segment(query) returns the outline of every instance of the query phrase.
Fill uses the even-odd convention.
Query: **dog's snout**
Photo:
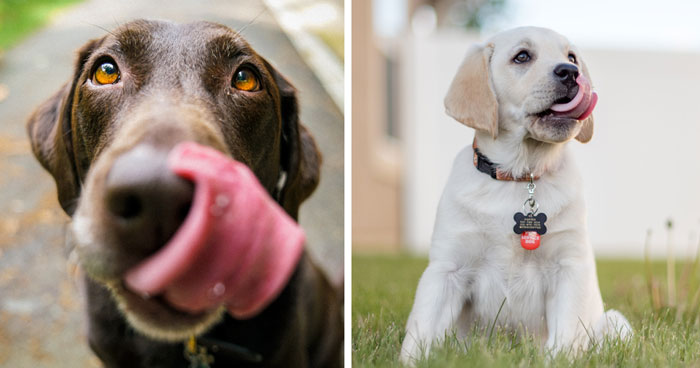
[[[128,246],[129,250],[142,255],[151,254],[165,244],[181,225],[187,215],[193,197],[194,187],[192,183],[175,175],[167,168],[167,151],[158,150],[148,146],[139,146],[119,156],[114,162],[107,176],[105,184],[105,207],[107,216],[111,217],[112,231],[121,239],[119,243]]]
[[[577,85],[576,80],[579,74],[579,70],[577,66],[567,63],[563,63],[558,65],[554,68],[554,72],[555,78],[567,87],[571,88]]]

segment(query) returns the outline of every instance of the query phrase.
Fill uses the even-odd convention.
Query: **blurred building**
[[[399,212],[400,182],[400,153],[395,133],[390,123],[393,119],[387,119],[390,104],[388,90],[390,73],[386,73],[389,60],[382,52],[373,28],[373,5],[371,1],[352,1],[352,32],[352,87],[352,117],[352,173],[353,201],[352,205],[353,243],[359,248],[379,250],[397,250],[400,243]]]
[[[403,158],[401,126],[401,92],[398,86],[401,71],[407,67],[398,61],[400,54],[404,52],[402,45],[412,33],[427,34],[432,33],[436,27],[462,29],[475,20],[474,9],[486,1],[480,0],[359,0],[352,2],[353,92],[352,100],[353,172],[352,178],[353,192],[353,241],[355,249],[381,251],[398,251],[402,242],[402,164]],[[497,5],[503,1],[489,1]]]
[[[440,20],[442,1],[431,2],[432,10],[423,3],[398,1],[406,15],[392,15],[387,22],[401,21],[393,32],[387,32],[386,24],[377,26],[377,7],[368,1],[353,1],[353,246],[355,251],[389,251],[406,250],[424,253],[428,249],[438,201],[457,152],[471,143],[473,132],[444,114],[443,97],[468,47],[486,36],[466,32],[465,28]],[[589,235],[598,256],[643,257],[647,233],[651,230],[649,242],[652,255],[666,255],[668,243],[676,255],[696,255],[700,230],[700,119],[695,112],[700,82],[700,52],[597,48],[583,47],[582,55],[590,70],[594,86],[601,99],[594,113],[596,122],[593,140],[589,144],[569,143],[585,180]],[[668,218],[675,224],[670,232],[666,227]]]

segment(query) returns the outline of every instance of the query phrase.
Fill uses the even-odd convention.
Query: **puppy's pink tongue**
[[[187,218],[170,241],[159,251],[127,272],[124,280],[130,289],[143,294],[162,294],[168,302],[179,309],[193,313],[215,308],[223,303],[235,318],[250,318],[260,312],[281,292],[291,276],[301,256],[305,239],[303,231],[268,194],[248,167],[212,149],[188,142],[179,145],[170,153],[168,165],[176,174],[195,183],[194,199]]]
[[[598,98],[596,93],[592,92],[590,83],[584,75],[581,74],[577,77],[576,81],[579,87],[578,92],[574,98],[570,102],[563,104],[553,104],[550,108],[556,116],[574,118],[578,120],[584,120],[591,114],[597,102]]]

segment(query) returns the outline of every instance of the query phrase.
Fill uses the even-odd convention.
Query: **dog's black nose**
[[[189,210],[193,198],[194,184],[177,176],[167,167],[167,151],[154,148],[150,145],[142,144],[119,156],[114,162],[107,176],[105,184],[105,204],[107,215],[111,217],[106,231],[112,231],[118,247],[126,251],[134,252],[133,256],[145,256],[153,253],[165,244],[173,235],[183,222]]]
[[[577,85],[576,80],[579,74],[579,68],[573,64],[563,63],[558,65],[554,69],[554,74],[557,79],[568,88],[570,89]]]

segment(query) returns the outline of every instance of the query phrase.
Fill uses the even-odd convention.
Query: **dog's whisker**
[[[251,20],[240,28],[236,30],[236,33],[242,36],[246,29],[254,24],[260,16],[269,11],[265,5],[262,10]]]
[[[83,23],[90,25],[106,32],[111,35],[116,36],[114,37],[118,36],[113,31],[106,28],[97,24],[88,22],[87,21],[83,21]]]

